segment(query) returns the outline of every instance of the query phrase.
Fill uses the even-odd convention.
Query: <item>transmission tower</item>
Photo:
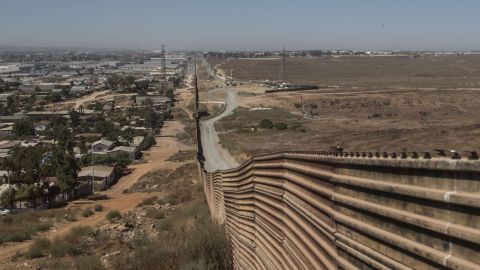
[[[283,44],[282,60],[282,81],[285,82],[286,80],[286,52],[285,47]]]
[[[167,79],[166,62],[166,47],[165,45],[161,45],[161,61],[162,75],[163,79]]]

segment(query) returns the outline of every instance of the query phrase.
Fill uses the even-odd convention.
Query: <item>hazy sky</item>
[[[280,49],[283,43],[289,49],[355,49],[476,50],[480,49],[480,0],[332,0],[328,1],[276,0],[91,0],[0,0],[0,45],[115,48],[137,48],[154,49],[165,43],[169,49],[229,50]]]

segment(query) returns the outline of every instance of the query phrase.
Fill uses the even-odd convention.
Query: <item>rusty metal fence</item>
[[[235,269],[473,269],[480,269],[480,162],[459,156],[432,159],[430,155],[383,153],[332,153],[328,152],[302,153],[288,152],[257,157],[250,159],[237,168],[213,173],[201,172],[206,196],[213,220],[225,225],[232,243]]]

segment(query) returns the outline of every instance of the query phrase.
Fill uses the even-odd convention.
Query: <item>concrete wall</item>
[[[233,245],[235,269],[473,269],[480,269],[480,164],[478,160],[420,157],[415,154],[404,156],[400,154],[367,154],[318,152],[314,153],[282,153],[252,158],[236,169],[211,173],[201,172],[206,196],[214,221],[225,224]]]

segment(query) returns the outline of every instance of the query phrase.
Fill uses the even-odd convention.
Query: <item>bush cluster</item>
[[[120,212],[116,210],[112,210],[107,213],[106,218],[110,221],[112,221],[116,219],[121,217],[122,216]]]
[[[270,119],[264,119],[259,123],[259,127],[263,129],[272,129],[274,128],[278,130],[286,130],[288,127],[286,123],[280,122],[274,124]]]

